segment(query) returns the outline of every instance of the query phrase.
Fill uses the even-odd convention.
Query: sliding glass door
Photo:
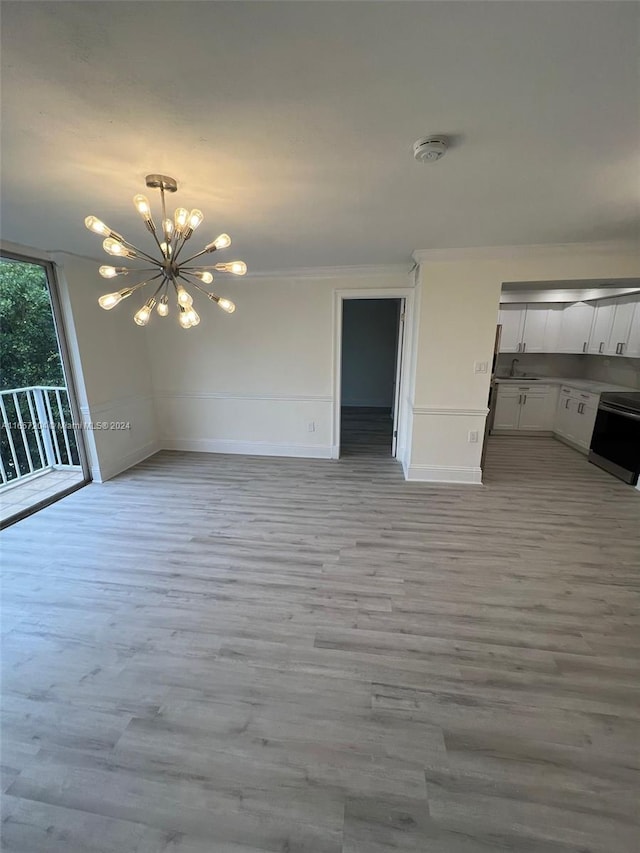
[[[78,410],[71,381],[54,274],[52,265],[2,253],[0,257],[0,468],[0,527],[12,523],[86,484],[89,480]]]

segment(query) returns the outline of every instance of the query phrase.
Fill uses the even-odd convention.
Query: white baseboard
[[[160,441],[162,449],[192,451],[227,454],[292,457],[305,458],[321,458],[325,459],[336,458],[332,455],[334,450],[331,446],[269,443],[265,442],[248,442],[218,439],[165,439]]]
[[[482,471],[480,467],[439,466],[428,465],[411,465],[405,473],[406,479],[412,481],[439,483],[476,484],[482,484]]]
[[[553,437],[557,440],[564,444],[581,453],[588,456],[589,450],[567,438],[557,433],[552,433]]]
[[[91,466],[91,475],[94,482],[101,483],[111,479],[121,473],[139,463],[158,452],[161,448],[160,442],[152,441],[120,458],[110,465]]]
[[[496,429],[492,429],[489,435],[501,436],[524,437],[550,437],[554,435],[553,430],[526,430]]]

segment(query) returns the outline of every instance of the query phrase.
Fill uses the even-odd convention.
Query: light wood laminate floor
[[[163,452],[107,484],[90,486],[3,532],[3,747],[3,853],[474,853],[637,853],[639,848],[640,692],[639,580],[640,494],[587,463],[584,457],[552,439],[492,438],[485,486],[458,487],[405,483],[395,460],[359,455],[336,462]]]

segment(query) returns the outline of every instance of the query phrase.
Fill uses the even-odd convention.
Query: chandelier
[[[193,305],[193,299],[186,286],[197,289],[224,311],[230,314],[237,308],[233,302],[206,289],[201,284],[210,285],[215,281],[211,270],[242,276],[247,272],[246,263],[236,260],[210,266],[190,265],[198,258],[229,247],[232,239],[225,232],[206,245],[204,249],[184,259],[179,258],[184,246],[204,219],[203,213],[197,209],[177,208],[172,219],[166,214],[165,192],[173,193],[178,189],[176,180],[168,176],[153,174],[146,176],[146,187],[160,190],[162,209],[161,231],[159,236],[152,215],[148,199],[140,194],[134,196],[133,203],[155,241],[160,257],[154,257],[139,249],[94,216],[86,216],[85,223],[87,229],[105,238],[102,246],[107,253],[118,258],[137,259],[151,263],[151,267],[132,269],[120,266],[103,265],[99,267],[99,274],[107,279],[134,273],[147,274],[144,280],[123,289],[101,296],[98,301],[102,309],[109,310],[137,291],[154,282],[158,282],[154,294],[134,313],[134,322],[141,326],[147,326],[154,308],[162,318],[169,314],[170,297],[176,296],[179,323],[185,329],[199,324],[200,318]]]

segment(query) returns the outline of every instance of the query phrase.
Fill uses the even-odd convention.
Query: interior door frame
[[[389,299],[404,300],[404,333],[402,343],[402,363],[407,369],[412,363],[411,355],[414,302],[414,289],[410,287],[370,287],[372,288],[342,289],[334,291],[334,320],[332,405],[333,409],[331,446],[331,459],[338,459],[340,455],[341,405],[342,332],[343,324],[343,304],[345,300],[362,299]],[[405,426],[405,420],[409,415],[407,411],[410,382],[409,370],[403,368],[400,379],[400,387],[395,390],[398,400],[398,418],[394,429],[400,435]]]
[[[401,404],[402,400],[401,396],[402,380],[404,365],[403,351],[405,334],[406,306],[406,298],[400,297],[398,304],[398,325],[396,347],[396,356],[393,394],[392,425],[392,450],[391,454],[393,458],[397,458],[399,439],[399,427]]]
[[[71,414],[74,424],[83,423],[78,401],[77,386],[74,377],[72,361],[70,357],[59,290],[59,286],[54,262],[41,257],[25,255],[6,248],[0,245],[0,257],[7,260],[35,265],[44,269],[54,325]],[[82,481],[58,492],[54,495],[34,504],[27,509],[1,522],[1,528],[8,526],[81,488],[92,481],[83,429],[74,430],[83,477]]]

